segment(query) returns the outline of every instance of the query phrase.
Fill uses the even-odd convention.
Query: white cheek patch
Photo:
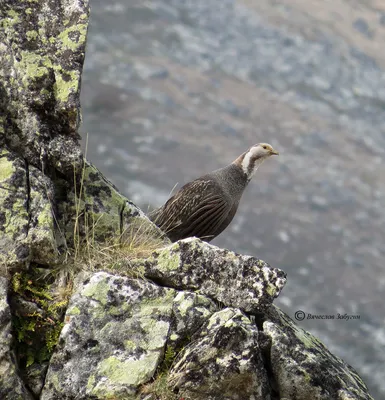
[[[245,155],[242,162],[242,169],[243,171],[247,176],[249,180],[253,177],[258,168],[266,158],[267,157],[259,155],[261,156],[259,158],[255,159],[258,153],[258,149],[254,148],[251,148]],[[253,162],[252,158],[254,158]]]
[[[250,150],[245,154],[243,161],[242,162],[242,168],[243,172],[247,175],[249,175],[249,166],[250,168],[251,157],[253,156],[253,152],[254,151]]]

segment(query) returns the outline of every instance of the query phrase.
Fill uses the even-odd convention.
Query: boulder
[[[238,309],[226,308],[213,314],[205,323],[198,333],[192,337],[190,344],[184,348],[178,356],[177,361],[172,367],[168,380],[171,387],[178,392],[178,397],[199,400],[214,400],[218,399],[229,400],[266,400],[269,396],[270,390],[267,373],[258,343],[258,328]]]
[[[41,398],[43,400],[66,398],[71,399],[83,399],[130,398],[134,396],[140,386],[152,378],[162,358],[170,328],[173,302],[176,293],[173,289],[161,288],[147,281],[112,275],[102,271],[82,279],[71,299],[65,318],[65,325],[60,336],[57,348],[51,360]]]
[[[284,313],[274,305],[269,311],[267,319],[263,324],[263,331],[270,340],[269,362],[279,398],[305,400],[367,400],[372,399],[365,384],[354,369],[338,357],[334,355],[315,337],[308,332],[300,328]]]
[[[274,299],[278,296],[286,281],[286,275],[283,271],[272,267],[263,261],[251,256],[240,255],[226,249],[222,249],[195,238],[189,238],[177,242],[169,246],[153,252],[151,257],[146,259],[129,261],[129,265],[136,268],[142,267],[147,278],[153,280],[161,285],[189,291],[198,290],[202,294],[229,307],[236,307],[248,312],[258,312],[269,307]]]

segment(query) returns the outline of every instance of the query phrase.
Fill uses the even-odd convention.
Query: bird
[[[235,216],[243,192],[261,164],[271,156],[280,154],[269,143],[259,143],[254,145],[238,157],[230,164],[198,178],[182,186],[179,191],[169,198],[164,205],[152,211],[148,215],[149,219],[159,227],[169,238],[173,242],[190,237],[196,237],[208,243],[225,230]]]

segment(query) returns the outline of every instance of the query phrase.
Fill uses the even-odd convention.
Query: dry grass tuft
[[[161,373],[157,375],[153,381],[143,385],[140,391],[141,394],[152,394],[156,400],[177,400],[180,398],[175,394],[174,394],[168,386],[167,381],[167,373]]]
[[[80,184],[77,184],[77,172],[74,168],[75,215],[73,231],[73,246],[67,247],[67,251],[62,264],[59,268],[62,274],[70,276],[79,271],[84,270],[90,271],[101,270],[116,272],[135,277],[143,275],[141,271],[125,270],[121,265],[127,265],[130,259],[139,258],[145,258],[151,255],[154,250],[169,244],[168,239],[152,224],[147,220],[141,217],[134,217],[127,228],[120,234],[114,235],[110,234],[108,239],[100,240],[100,231],[103,231],[104,222],[103,218],[107,218],[105,214],[101,214],[95,220],[95,214],[87,212],[84,207],[86,165],[84,160],[80,180]],[[86,144],[85,155],[87,151],[87,140]]]

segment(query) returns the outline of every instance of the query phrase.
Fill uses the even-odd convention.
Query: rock
[[[196,400],[226,399],[243,400],[249,399],[262,400],[269,398],[270,392],[267,375],[258,344],[258,329],[240,310],[227,308],[212,315],[192,341],[178,356],[178,360],[171,369],[168,381],[181,398],[190,398]]]
[[[221,249],[195,238],[189,238],[178,242],[160,250],[153,252],[152,257],[144,260],[134,260],[129,262],[130,267],[144,268],[146,277],[164,286],[191,291],[198,290],[202,294],[227,306],[240,308],[249,312],[262,310],[269,306],[279,294],[286,281],[286,275],[283,271],[271,267],[266,263],[253,257],[240,255],[225,249]]]
[[[66,241],[73,244],[74,240],[75,224],[78,224],[81,237],[93,236],[93,241],[102,241],[110,240],[114,237],[124,240],[131,240],[140,231],[142,239],[144,240],[143,236],[163,236],[158,228],[150,222],[143,212],[134,204],[122,195],[119,192],[115,186],[105,178],[101,172],[89,162],[85,160],[82,169],[82,181],[76,184],[74,188],[65,183],[68,189],[67,200],[58,204],[59,215],[64,222],[62,228],[66,234]],[[82,216],[76,221],[74,216]]]
[[[184,291],[180,291],[175,298],[173,304],[173,318],[169,336],[168,345],[172,347],[174,351],[179,351],[186,343],[190,342],[192,335],[196,333],[196,332],[218,308],[216,304],[207,297],[196,293]]]
[[[26,261],[30,255],[28,247],[23,244],[28,232],[28,222],[29,218],[27,209],[28,205],[27,173],[25,168],[25,164],[16,154],[12,153],[5,149],[0,149],[0,247],[0,265],[7,266],[17,266]]]
[[[118,398],[129,398],[134,395],[139,386],[151,379],[162,357],[170,327],[171,316],[175,291],[171,289],[159,287],[146,281],[111,275],[104,272],[98,272],[80,283],[71,300],[65,318],[65,325],[60,336],[57,348],[51,360],[41,398],[43,400],[63,398],[79,399],[105,399],[112,396]]]
[[[156,235],[160,237],[161,233],[147,218],[141,210],[119,193],[117,189],[91,164],[85,161],[82,170],[82,177],[79,183],[57,179],[55,181],[33,166],[26,163],[17,154],[6,149],[0,149],[0,263],[8,268],[19,267],[26,267],[32,262],[44,265],[55,265],[58,261],[61,249],[71,247],[78,238],[74,234],[83,237],[92,236],[94,241],[102,241],[115,237],[131,240],[140,231],[142,239]]]
[[[43,387],[48,367],[48,362],[44,362],[40,364],[39,363],[35,363],[28,368],[25,375],[23,375],[24,380],[31,391],[36,398],[39,398],[41,392]]]
[[[5,265],[9,267],[18,266],[29,263],[32,259],[36,262],[55,262],[58,253],[54,236],[55,232],[52,206],[53,190],[51,182],[44,174],[34,167],[30,166],[15,153],[5,149],[0,149],[0,202],[1,206],[0,217],[0,262],[2,257]]]
[[[267,314],[267,319],[263,324],[263,332],[271,339],[270,350],[270,362],[273,378],[277,385],[277,390],[281,399],[314,400],[373,400],[366,386],[354,369],[339,358],[330,353],[328,349],[316,338],[296,325],[289,317],[273,305]]]
[[[28,168],[28,179],[27,183],[28,193],[28,213],[29,217],[28,232],[24,243],[30,250],[31,260],[44,265],[51,264],[55,264],[59,255],[58,245],[55,238],[59,235],[55,221],[55,211],[53,207],[53,201],[55,197],[54,192],[54,186],[52,181],[38,169],[31,165]]]
[[[5,21],[0,32],[0,78],[1,82],[0,129],[4,134],[5,144],[12,150],[18,152],[27,163],[45,170],[53,168],[69,176],[73,175],[74,165],[80,167],[82,160],[82,154],[79,146],[77,130],[80,120],[80,105],[79,100],[80,80],[84,58],[89,9],[87,1],[68,0],[64,5],[55,2],[22,0],[3,3],[0,8],[0,20]]]
[[[11,315],[9,306],[7,302],[7,294],[8,282],[6,278],[0,276],[0,398],[4,400],[33,400],[32,396],[27,390],[18,374],[16,359],[11,346],[14,339],[12,335]]]

